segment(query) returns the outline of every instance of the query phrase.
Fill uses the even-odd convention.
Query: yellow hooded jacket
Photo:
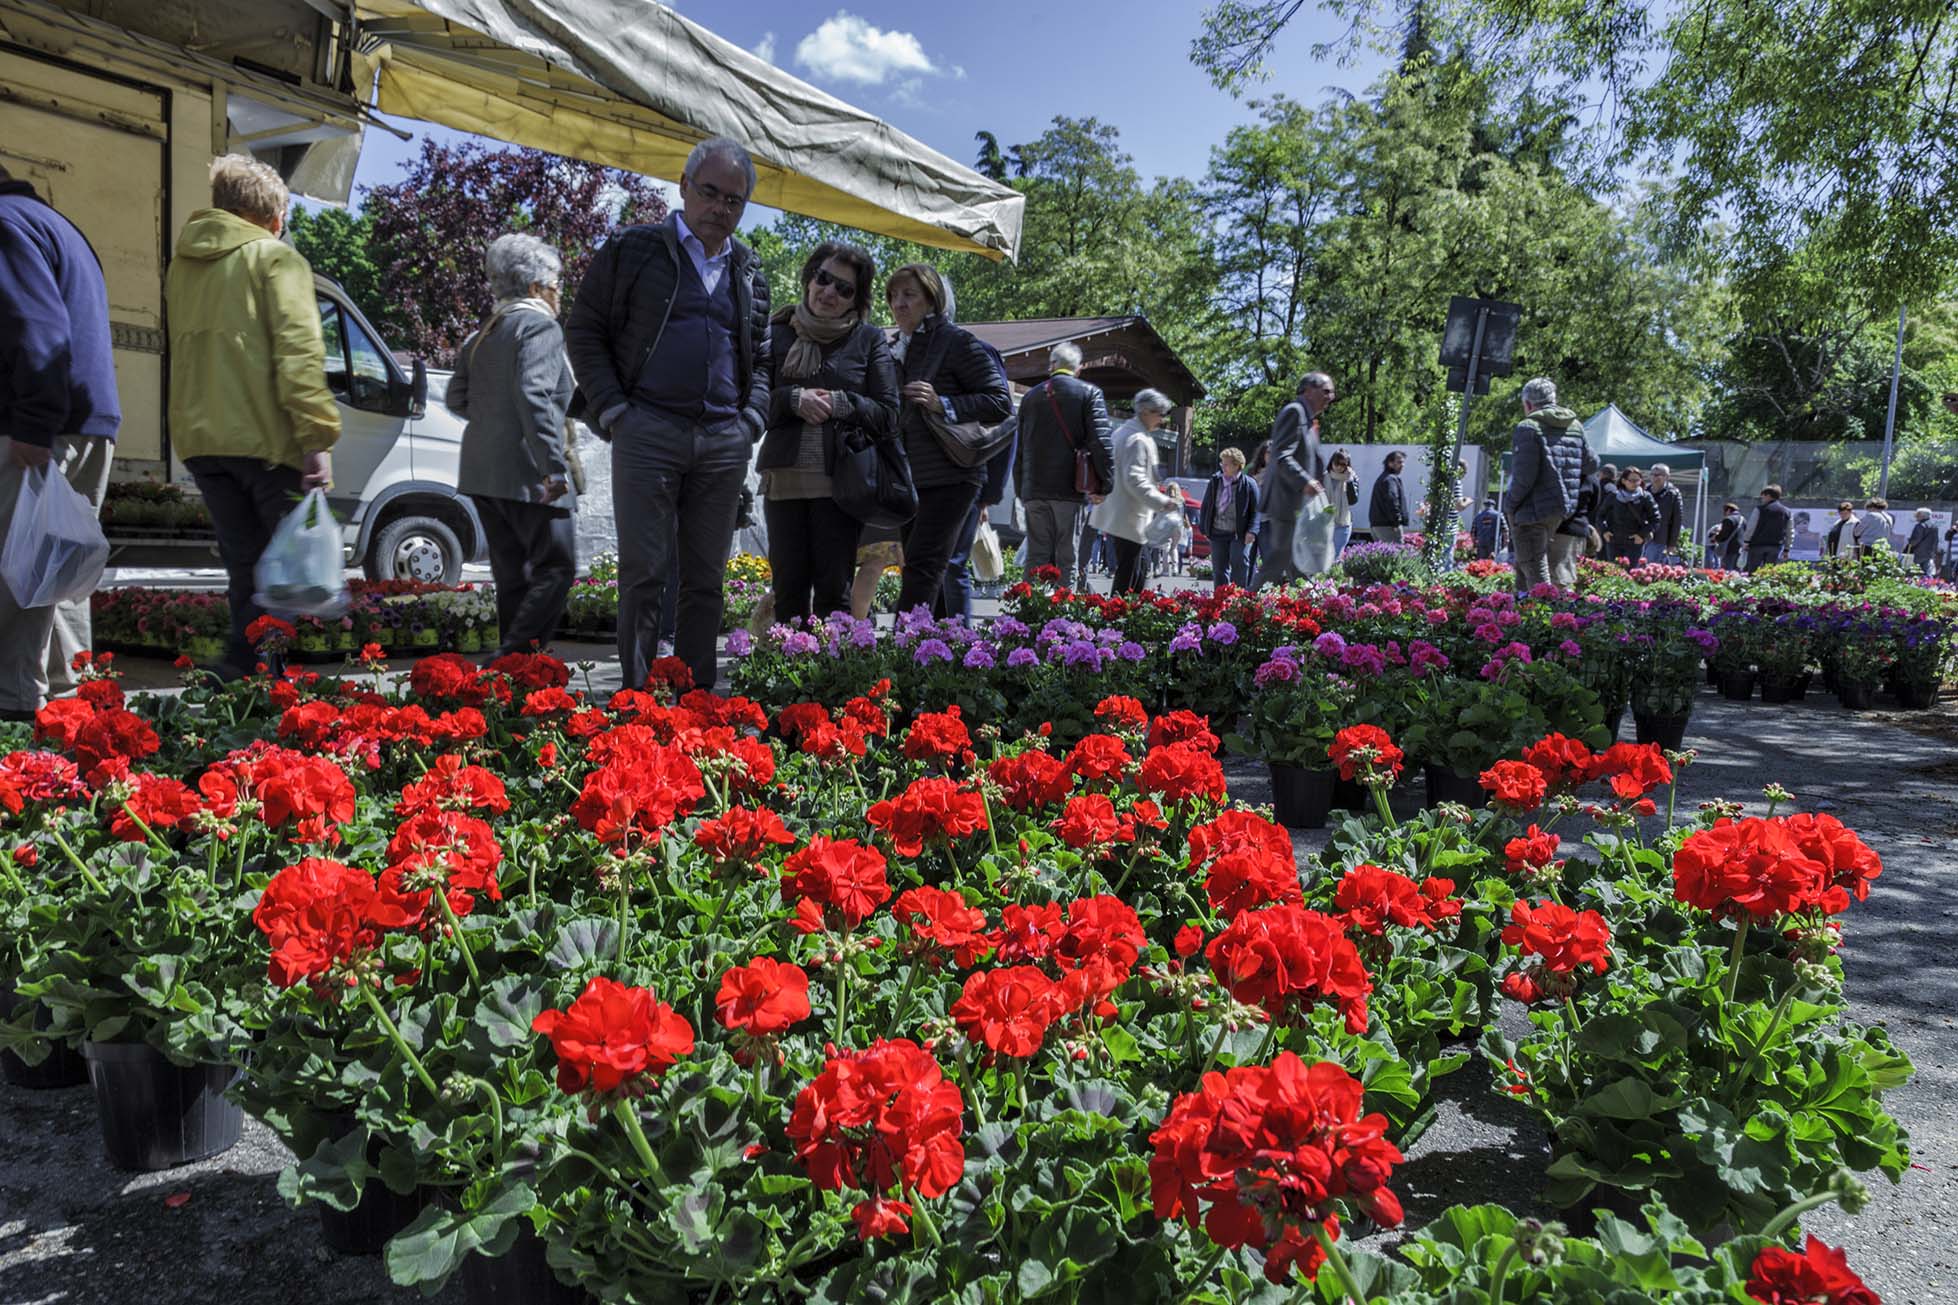
[[[169,425],[172,450],[177,457],[243,456],[300,469],[305,454],[329,450],[341,434],[339,413],[324,373],[324,348],[312,272],[304,256],[258,225],[225,210],[210,208],[194,211],[182,232],[167,273],[165,289],[171,351]]]

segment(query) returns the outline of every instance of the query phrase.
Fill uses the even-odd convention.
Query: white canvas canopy
[[[749,147],[759,171],[756,203],[943,249],[975,251],[999,260],[1016,257],[1024,206],[1022,195],[938,153],[879,119],[814,88],[653,0],[353,0],[358,27],[357,87],[382,111],[671,180],[678,178],[689,150],[704,138],[727,135]]]

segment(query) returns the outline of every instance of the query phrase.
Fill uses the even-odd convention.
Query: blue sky
[[[1212,88],[1187,55],[1201,21],[1201,0],[1100,0],[1084,6],[1022,0],[936,5],[860,0],[845,4],[750,0],[714,5],[688,0],[675,6],[725,38],[755,50],[798,77],[877,115],[963,164],[976,159],[975,131],[992,130],[1004,146],[1037,138],[1055,115],[1093,116],[1115,126],[1142,176],[1199,176],[1229,128],[1255,116],[1246,104]],[[1279,91],[1314,104],[1334,88],[1362,92],[1384,65],[1376,56],[1345,67],[1313,59],[1311,46],[1334,31],[1323,16],[1308,8],[1287,29],[1274,55],[1272,80],[1251,96]],[[357,188],[397,179],[401,162],[419,147],[370,129],[355,182]],[[402,128],[459,140],[460,134],[401,120]]]

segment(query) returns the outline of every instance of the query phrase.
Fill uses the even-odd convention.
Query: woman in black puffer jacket
[[[1012,413],[1010,391],[1004,371],[975,336],[952,322],[948,290],[940,274],[927,264],[908,264],[891,272],[885,292],[898,331],[893,347],[901,390],[899,421],[919,501],[918,512],[902,535],[903,577],[897,610],[905,613],[920,605],[930,608],[939,593],[953,551],[985,481],[985,466],[962,467],[947,456],[923,414],[933,408],[953,423],[1001,423]]]
[[[1602,528],[1608,536],[1608,555],[1613,562],[1629,567],[1636,566],[1645,542],[1658,529],[1660,518],[1655,500],[1642,486],[1643,473],[1636,467],[1627,467],[1620,473],[1617,483],[1605,485],[1601,500]]]

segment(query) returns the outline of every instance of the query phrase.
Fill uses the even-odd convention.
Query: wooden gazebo
[[[1019,392],[1044,380],[1048,374],[1048,350],[1061,342],[1075,342],[1083,351],[1081,378],[1101,387],[1113,407],[1125,406],[1145,387],[1160,390],[1176,404],[1161,433],[1174,432],[1174,441],[1164,441],[1174,475],[1184,475],[1189,463],[1192,404],[1205,394],[1200,382],[1143,316],[1102,317],[1030,319],[1000,322],[965,322],[960,324],[1000,352],[1010,381]]]

